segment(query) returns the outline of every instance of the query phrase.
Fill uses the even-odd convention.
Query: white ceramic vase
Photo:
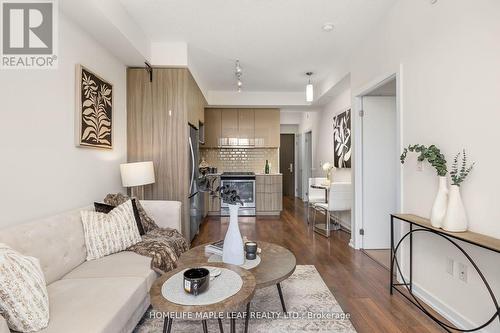
[[[448,196],[447,177],[439,177],[439,186],[438,191],[435,198],[431,213],[431,223],[433,227],[437,228],[441,228],[443,224],[444,219],[446,215],[448,200]]]
[[[451,185],[449,192],[448,201],[448,205],[446,215],[442,226],[444,230],[454,232],[463,232],[467,230],[468,224],[465,209],[462,200],[460,192],[460,187],[456,185]]]
[[[226,235],[224,239],[223,252],[223,262],[229,264],[240,265],[244,264],[245,259],[244,252],[244,246],[243,242],[239,228],[238,221],[238,213],[239,205],[233,205],[229,204],[230,219],[229,226]]]

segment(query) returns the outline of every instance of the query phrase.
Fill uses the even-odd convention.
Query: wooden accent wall
[[[149,75],[145,69],[130,68],[127,72],[127,134],[128,162],[152,160],[154,162],[156,182],[145,187],[145,199],[158,200],[176,200],[182,203],[183,210],[182,223],[183,227],[182,232],[187,239],[189,235],[189,202],[188,198],[189,184],[189,164],[188,145],[189,129],[188,125],[189,117],[198,125],[198,117],[203,111],[206,103],[193,78],[187,69],[153,68],[153,81],[149,82]]]

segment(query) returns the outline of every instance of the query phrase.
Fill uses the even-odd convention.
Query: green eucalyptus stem
[[[441,152],[439,148],[434,145],[428,147],[421,145],[415,144],[417,145],[410,145],[406,148],[404,150],[400,157],[400,162],[404,165],[408,152],[414,152],[419,154],[417,158],[420,163],[426,160],[435,168],[438,175],[442,177],[446,176],[448,172],[447,167],[447,163],[445,157]]]
[[[472,170],[475,164],[475,161],[469,166],[467,166],[467,155],[465,149],[463,149],[462,161],[459,168],[459,160],[462,153],[460,152],[455,156],[453,162],[450,174],[452,181],[452,185],[460,186]]]

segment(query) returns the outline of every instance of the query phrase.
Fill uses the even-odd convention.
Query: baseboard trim
[[[451,307],[420,286],[416,283],[413,283],[413,293],[421,300],[431,307],[442,316],[455,325],[459,328],[470,328],[480,326],[467,318],[466,318]],[[477,332],[489,333],[493,333],[492,329],[485,328]]]

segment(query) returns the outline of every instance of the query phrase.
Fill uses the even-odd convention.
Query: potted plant
[[[238,194],[237,190],[233,187],[228,185],[224,186],[217,186],[214,188],[216,177],[202,175],[197,181],[199,191],[209,193],[213,196],[217,196],[229,205],[230,221],[224,240],[222,261],[229,264],[240,265],[244,264],[245,259],[244,252],[244,246],[238,223],[238,214],[239,206],[244,204]]]
[[[463,154],[459,152],[455,157],[452,166],[450,174],[452,182],[448,200],[448,207],[446,216],[443,222],[443,229],[453,232],[462,232],[467,230],[468,224],[465,209],[461,197],[460,190],[460,186],[472,170],[475,164],[473,163],[467,167],[467,156],[464,148]],[[461,163],[459,161],[461,157]]]
[[[447,167],[447,163],[445,157],[441,152],[439,148],[434,145],[428,147],[416,144],[417,145],[410,145],[406,148],[404,150],[400,158],[402,165],[405,162],[408,152],[414,152],[419,154],[417,158],[419,162],[427,161],[434,167],[439,178],[439,187],[432,207],[430,220],[432,225],[437,228],[441,228],[446,215],[447,207],[448,195],[447,180],[446,176],[448,172]]]

